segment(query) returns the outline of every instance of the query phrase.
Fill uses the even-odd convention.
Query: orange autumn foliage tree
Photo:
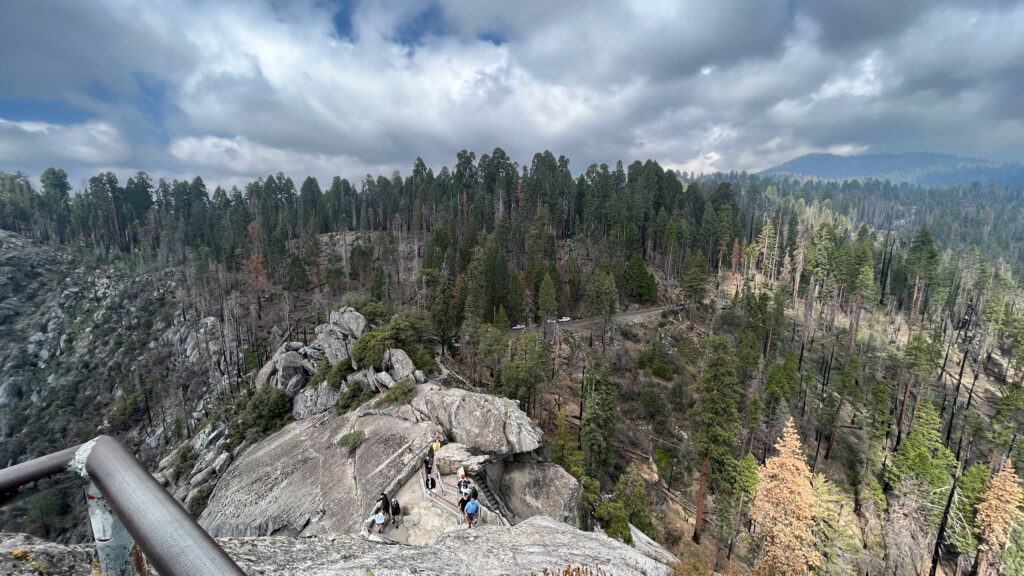
[[[1011,531],[1020,520],[1021,514],[1019,507],[1024,493],[1018,483],[1016,474],[1011,461],[1007,460],[1004,467],[991,481],[988,491],[983,494],[977,506],[976,523],[981,542],[976,563],[978,575],[985,575],[990,553],[998,553],[1006,543]]]
[[[753,524],[755,536],[762,540],[763,544],[758,563],[758,573],[798,576],[807,574],[810,566],[816,566],[820,560],[814,549],[814,498],[810,482],[811,474],[805,461],[800,441],[792,419],[787,422],[783,435],[775,446],[778,455],[769,459],[759,470],[759,481],[754,502],[749,512]]]

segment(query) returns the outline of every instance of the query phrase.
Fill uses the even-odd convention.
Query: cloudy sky
[[[279,171],[324,179],[337,174],[350,178],[399,169],[404,175],[418,155],[438,170],[464,148],[484,154],[499,145],[521,164],[543,149],[568,156],[576,174],[592,163],[651,158],[683,170],[759,170],[808,152],[941,152],[1012,161],[1024,160],[1024,1],[857,0],[635,0],[631,2],[564,0],[327,1],[34,0],[4,3],[0,39],[0,170],[37,174],[48,165],[67,168],[75,186],[102,168],[127,176],[140,168],[155,176],[184,177],[200,174],[209,182],[238,183]]]

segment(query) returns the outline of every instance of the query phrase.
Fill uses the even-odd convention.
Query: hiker
[[[469,490],[472,484],[470,479],[466,478],[465,474],[461,474],[460,479],[457,484],[457,490],[463,493],[469,494]]]
[[[466,507],[469,502],[468,493],[462,493],[459,502],[459,508],[465,520],[466,517]]]
[[[399,503],[397,499],[391,499],[390,510],[392,521],[392,525],[397,525],[399,517],[401,514],[401,508]]]
[[[378,528],[378,533],[384,533],[384,528],[386,524],[386,519],[383,509],[377,511],[377,513],[374,519]]]
[[[471,529],[473,527],[478,523],[478,514],[479,504],[476,499],[468,499],[468,494],[466,494],[468,502],[465,506],[465,515],[467,523]]]
[[[433,463],[431,457],[426,457],[428,458],[424,458],[423,464],[426,476],[429,477],[431,476]]]
[[[431,492],[435,490],[436,486],[436,482],[433,476],[428,476],[426,480],[426,484],[425,485],[427,490]]]
[[[376,506],[382,514],[386,515],[390,515],[390,500],[387,494],[382,491],[376,501]]]
[[[442,444],[442,440],[440,435],[438,435],[433,442],[431,442],[429,446],[431,451],[435,452],[440,449]]]

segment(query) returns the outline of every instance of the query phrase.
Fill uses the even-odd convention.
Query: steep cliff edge
[[[602,534],[583,532],[547,517],[536,516],[513,527],[483,527],[447,533],[429,546],[389,546],[367,541],[353,535],[325,535],[308,538],[222,538],[217,541],[249,576],[278,576],[292,574],[306,576],[366,576],[394,576],[411,574],[465,576],[527,575],[562,569],[568,566],[599,566],[608,574],[618,576],[668,576],[668,566]],[[21,576],[40,574],[31,562],[39,562],[41,569],[70,576],[87,576],[93,573],[94,548],[88,545],[63,546],[16,534],[0,534],[0,573]]]

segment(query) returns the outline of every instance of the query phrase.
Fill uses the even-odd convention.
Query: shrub
[[[650,420],[660,420],[665,414],[667,406],[658,386],[651,383],[644,387],[639,396],[639,400],[645,415]]]
[[[602,502],[597,508],[595,515],[602,528],[609,537],[616,538],[627,544],[632,544],[632,538],[628,520],[628,516],[624,506],[621,502],[613,501],[609,502]]]
[[[327,359],[319,361],[316,368],[316,372],[311,378],[308,385],[310,387],[318,386],[321,382],[326,382],[331,389],[335,390],[339,390],[346,377],[355,372],[351,366],[350,362],[346,361],[331,366]]]
[[[381,401],[384,405],[405,404],[409,404],[416,395],[416,389],[415,382],[410,378],[406,377],[395,383],[384,395]]]
[[[248,400],[228,427],[228,434],[229,438],[226,448],[229,452],[246,439],[254,440],[280,429],[291,419],[292,405],[291,400],[283,390],[272,386],[264,386],[255,392]]]
[[[365,439],[365,435],[363,431],[359,430],[355,430],[344,435],[337,441],[337,445],[347,449],[351,452],[357,449]]]
[[[671,366],[659,359],[652,362],[650,366],[650,370],[652,375],[664,380],[672,380],[674,374]]]
[[[197,492],[189,504],[189,513],[194,516],[198,517],[206,508],[214,487],[211,483],[206,483],[197,488]]]
[[[172,462],[172,466],[176,474],[179,478],[184,474],[190,474],[194,467],[197,459],[197,455],[190,443],[186,443],[175,452],[175,456]]]
[[[640,334],[635,331],[631,326],[625,325],[620,328],[620,333],[623,338],[634,343],[638,343],[642,340]]]
[[[335,405],[335,412],[340,415],[358,407],[373,397],[373,394],[365,389],[362,382],[358,381],[354,381],[349,384],[339,397]]]

